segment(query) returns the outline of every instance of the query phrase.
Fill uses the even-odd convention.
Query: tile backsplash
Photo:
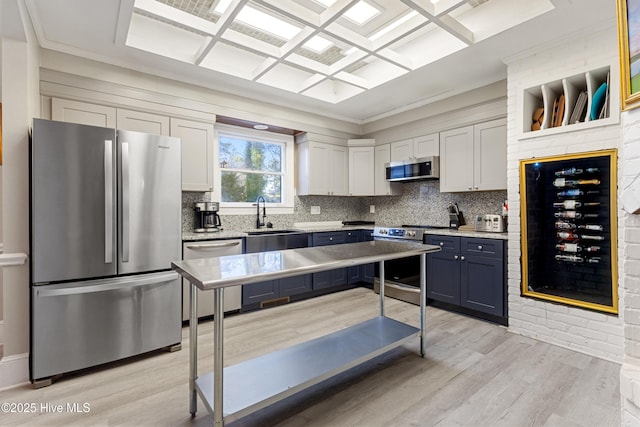
[[[460,193],[439,193],[439,181],[415,181],[402,184],[402,194],[397,196],[377,196],[359,197],[337,196],[295,196],[294,214],[286,215],[268,215],[266,220],[271,222],[278,228],[292,227],[295,222],[335,221],[356,220],[374,221],[378,225],[397,226],[405,224],[438,225],[448,225],[447,206],[456,201],[468,224],[478,214],[499,214],[503,203],[507,195],[506,191],[484,191]],[[193,231],[193,203],[197,201],[207,201],[211,193],[182,192],[182,231]],[[220,215],[224,229],[241,231],[255,228],[255,215]],[[311,215],[311,206],[320,206],[321,215]],[[375,213],[370,213],[370,205],[375,205]]]

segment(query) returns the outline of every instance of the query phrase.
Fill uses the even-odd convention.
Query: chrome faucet
[[[266,202],[263,196],[259,195],[256,201],[257,210],[256,223],[256,228],[259,228],[265,225],[266,211]],[[262,199],[263,207],[262,216],[262,220],[261,222],[260,213],[260,202]]]

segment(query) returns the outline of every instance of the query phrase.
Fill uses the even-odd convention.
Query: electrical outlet
[[[310,214],[315,215],[319,215],[320,213],[320,206],[311,206],[310,210]]]
[[[370,213],[375,213],[375,205],[370,205]]]

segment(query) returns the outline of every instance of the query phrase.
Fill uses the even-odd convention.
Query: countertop
[[[178,261],[172,262],[172,268],[200,289],[206,290],[242,284],[246,284],[351,266],[417,255],[440,251],[440,246],[423,244],[419,242],[378,240],[340,245],[324,246],[236,255]]]
[[[231,230],[224,230],[212,233],[204,233],[182,232],[182,241],[218,240],[221,239],[233,239],[247,237],[247,231]],[[464,237],[486,238],[493,239],[507,240],[509,235],[505,232],[503,233],[485,232],[478,232],[471,230],[439,229],[425,229],[425,234],[446,235]],[[319,232],[338,231],[361,230],[373,230],[373,225],[354,225],[352,226],[337,226],[315,227],[297,227],[287,228],[287,230],[298,230],[302,232]]]

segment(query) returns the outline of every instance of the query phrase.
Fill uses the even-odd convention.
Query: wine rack
[[[616,149],[594,152],[525,160],[520,161],[521,192],[522,256],[523,269],[522,295],[610,313],[617,313],[616,198]]]

